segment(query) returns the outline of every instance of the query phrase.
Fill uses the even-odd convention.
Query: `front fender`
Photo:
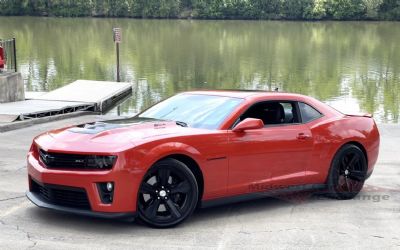
[[[139,168],[145,172],[156,162],[170,155],[178,154],[185,155],[191,158],[195,161],[201,166],[205,160],[199,151],[194,147],[184,143],[180,142],[167,142],[157,145],[150,145],[142,146],[134,150],[134,158],[133,163],[135,166],[135,168]]]

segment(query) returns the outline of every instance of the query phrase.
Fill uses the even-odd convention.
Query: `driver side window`
[[[264,125],[287,124],[299,123],[298,113],[297,111],[297,107],[294,102],[286,101],[269,101],[267,102],[263,102],[255,104],[251,107],[240,117],[240,121],[241,121],[247,118],[254,118],[263,120]]]

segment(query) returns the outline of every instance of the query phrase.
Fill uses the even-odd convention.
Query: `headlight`
[[[87,156],[86,162],[86,166],[87,168],[102,169],[111,169],[115,163],[117,157],[115,156]]]

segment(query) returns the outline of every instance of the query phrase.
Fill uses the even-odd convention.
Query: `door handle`
[[[301,140],[305,140],[311,138],[311,136],[304,133],[300,133],[297,135],[297,139]]]

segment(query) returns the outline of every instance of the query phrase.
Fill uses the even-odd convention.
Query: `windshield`
[[[165,120],[171,120],[176,121],[178,125],[181,125],[198,128],[214,129],[218,128],[223,121],[233,110],[236,106],[237,107],[244,99],[219,96],[192,94],[179,94],[163,101],[157,104],[140,114],[139,117],[144,118],[149,118]]]

